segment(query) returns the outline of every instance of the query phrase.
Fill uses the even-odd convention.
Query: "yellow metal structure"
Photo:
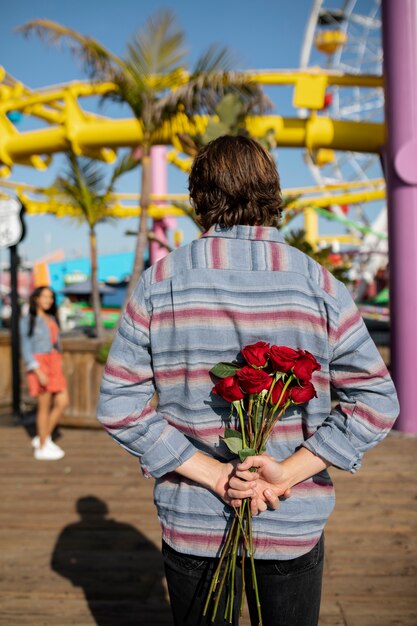
[[[290,219],[300,212],[304,212],[306,239],[314,246],[320,241],[332,241],[337,240],[341,243],[348,243],[355,245],[360,243],[358,237],[350,234],[325,236],[319,235],[317,208],[329,208],[335,205],[353,204],[385,199],[385,186],[383,178],[367,181],[292,188],[284,189],[282,194],[287,198],[286,211],[286,220]],[[27,214],[31,215],[48,213],[60,217],[74,217],[79,215],[79,211],[67,204],[60,202],[58,197],[53,194],[51,190],[38,188],[27,184],[2,180],[0,184],[0,188],[13,191],[24,205]],[[164,217],[182,217],[186,215],[183,206],[189,199],[188,194],[152,194],[153,202],[149,208],[149,217],[160,220]],[[108,213],[109,217],[126,218],[136,217],[140,215],[140,195],[132,193],[114,193]]]
[[[102,95],[116,89],[112,83],[93,84],[78,82],[32,91],[19,82],[9,79],[3,70],[3,81],[0,85],[0,164],[3,168],[3,175],[15,164],[27,164],[43,170],[47,166],[51,155],[71,149],[76,153],[109,161],[114,160],[116,148],[140,145],[142,138],[142,126],[136,119],[110,119],[84,111],[79,103],[82,98]],[[331,85],[371,87],[382,87],[382,78],[374,76],[350,76],[314,69],[309,71],[247,72],[248,80],[267,85],[294,85],[294,106],[310,109],[314,112],[307,118],[285,118],[281,116],[266,116],[249,118],[247,124],[249,132],[256,137],[262,137],[268,130],[273,129],[277,145],[291,147],[306,147],[310,150],[327,149],[363,152],[379,152],[385,141],[384,124],[333,120],[313,113],[323,108],[326,88]],[[166,125],[155,139],[160,144],[172,145],[178,132],[194,134],[203,132],[209,120],[205,117],[196,118],[192,124],[185,115],[178,115],[173,124]],[[11,112],[19,112],[46,122],[50,126],[20,133],[6,115]],[[187,81],[187,74],[179,74],[178,83]]]
[[[84,82],[75,82],[33,91],[9,75],[0,66],[0,176],[8,176],[14,164],[29,165],[41,170],[47,168],[53,154],[71,149],[74,153],[110,162],[115,160],[118,148],[139,146],[143,136],[141,122],[135,119],[112,119],[85,111],[80,104],[83,98],[103,95],[116,89],[112,83],[93,84]],[[247,72],[247,80],[266,85],[289,85],[294,87],[293,105],[310,111],[309,117],[254,116],[247,119],[247,129],[253,137],[262,137],[272,129],[277,146],[308,148],[317,165],[327,163],[334,157],[334,150],[344,150],[379,153],[385,142],[385,128],[383,123],[355,122],[332,119],[317,113],[323,108],[327,88],[336,85],[343,87],[383,87],[383,80],[381,76],[349,75],[314,68],[309,70]],[[301,191],[302,198],[298,198],[288,207],[292,212],[305,210],[305,225],[309,241],[314,245],[319,240],[318,217],[313,207],[326,207],[335,204],[349,204],[384,198],[383,185],[371,183],[367,186],[363,182],[355,192],[355,183],[348,185],[343,193],[334,194],[336,187],[321,187]],[[197,117],[192,122],[182,113],[171,123],[166,125],[154,139],[155,143],[171,145],[175,148],[168,153],[168,160],[187,173],[192,159],[181,157],[177,133],[202,134],[208,123],[208,117]],[[58,216],[73,215],[74,209],[42,194],[42,190],[29,189],[23,185],[14,184],[17,193],[24,203],[29,214],[49,212]],[[187,200],[187,195],[180,198],[166,196],[167,204],[155,204],[150,207],[149,215],[155,219],[185,214],[174,202]],[[122,203],[129,198],[116,195],[109,214],[116,217],[129,217],[139,215],[138,197],[133,194],[131,206]],[[18,113],[40,120],[43,125],[35,130],[20,132],[9,116]],[[322,45],[339,45],[343,42],[326,32],[327,44]],[[187,82],[187,73],[178,72],[178,85]],[[287,190],[288,194],[299,195],[298,191]]]

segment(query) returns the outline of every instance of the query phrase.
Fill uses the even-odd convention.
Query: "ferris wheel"
[[[300,67],[305,68],[317,66],[343,73],[381,75],[383,55],[382,48],[382,35],[381,0],[314,0],[307,23],[303,46],[300,58]],[[319,150],[315,153],[306,153],[306,161],[316,183],[324,185],[343,182],[363,181],[383,176],[379,155],[344,151]],[[345,87],[331,86],[326,93],[324,113],[334,119],[355,121],[382,122],[384,118],[384,96],[382,88]],[[381,262],[379,254],[386,254],[387,245],[385,240],[376,241],[373,237],[365,236],[361,247],[362,251],[370,251],[369,257],[362,257],[361,268],[366,262],[367,270],[374,274]],[[386,232],[386,211],[384,207],[371,225],[363,205],[357,204],[354,209],[356,220],[363,225],[370,226]],[[333,213],[346,214],[348,207],[332,207]]]

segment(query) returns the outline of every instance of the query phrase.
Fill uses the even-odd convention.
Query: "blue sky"
[[[159,8],[171,8],[175,13],[179,24],[186,33],[190,64],[212,43],[227,45],[236,55],[238,69],[297,68],[306,25],[312,2],[308,0],[259,0],[255,3],[248,0],[211,0],[205,3],[188,0],[167,1],[121,0],[114,2],[99,0],[74,0],[70,2],[61,0],[18,0],[3,5],[0,27],[0,63],[8,72],[31,88],[36,88],[86,78],[83,70],[67,50],[48,47],[33,36],[27,39],[13,30],[31,18],[49,18],[97,39],[117,54],[123,54],[127,42],[134,32],[144,24],[148,16]],[[88,247],[86,227],[76,225],[66,218],[57,219],[52,216],[27,216],[27,234],[19,249],[23,257],[33,260],[54,249],[63,248],[69,257],[87,254]],[[304,162],[302,150],[279,149],[277,159],[283,188],[314,183]],[[133,238],[124,236],[125,229],[137,229],[137,220],[122,220],[115,224],[103,225],[98,227],[98,246],[101,253],[129,251],[133,248]],[[62,158],[57,156],[48,171],[40,172],[28,167],[15,167],[12,179],[42,186],[50,184],[62,169]],[[274,113],[292,116],[298,115],[291,105],[291,92],[289,88],[275,87],[266,91],[275,104]],[[186,192],[187,178],[171,166],[169,172],[169,192]],[[117,190],[134,192],[139,190],[139,172],[135,171],[122,178]],[[129,111],[107,104],[100,112],[108,116],[129,117]],[[181,220],[186,240],[193,236],[193,230],[185,220]],[[26,127],[24,121],[19,128],[23,131]],[[93,101],[89,108],[97,109]]]

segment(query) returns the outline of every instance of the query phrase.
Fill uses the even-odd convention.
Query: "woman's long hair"
[[[44,289],[48,289],[52,293],[53,299],[52,305],[46,313],[49,315],[53,316],[59,327],[59,321],[57,308],[56,301],[56,297],[54,292],[49,286],[45,285],[36,288],[32,293],[29,300],[29,324],[28,335],[30,338],[33,334],[36,319],[37,315],[37,300],[40,295]]]

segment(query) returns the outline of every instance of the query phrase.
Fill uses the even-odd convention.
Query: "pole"
[[[382,0],[383,38],[386,114],[388,133],[385,157],[387,184],[390,275],[391,329],[391,360],[393,377],[397,388],[401,410],[397,425],[398,430],[409,433],[417,433],[417,385],[415,379],[415,360],[417,352],[417,4],[415,0]]]
[[[167,193],[167,165],[166,156],[167,148],[164,146],[153,146],[151,149],[151,189],[153,194],[163,194]],[[153,221],[153,234],[160,240],[167,243],[167,229],[170,225],[169,217]],[[167,254],[167,249],[161,246],[156,241],[151,241],[150,246],[150,261],[152,265]],[[152,204],[165,204],[165,201],[152,201]]]
[[[19,319],[18,290],[18,269],[19,261],[17,249],[17,245],[10,246],[10,268],[11,290],[11,336],[12,370],[12,397],[13,417],[21,418],[20,403],[20,364]]]

